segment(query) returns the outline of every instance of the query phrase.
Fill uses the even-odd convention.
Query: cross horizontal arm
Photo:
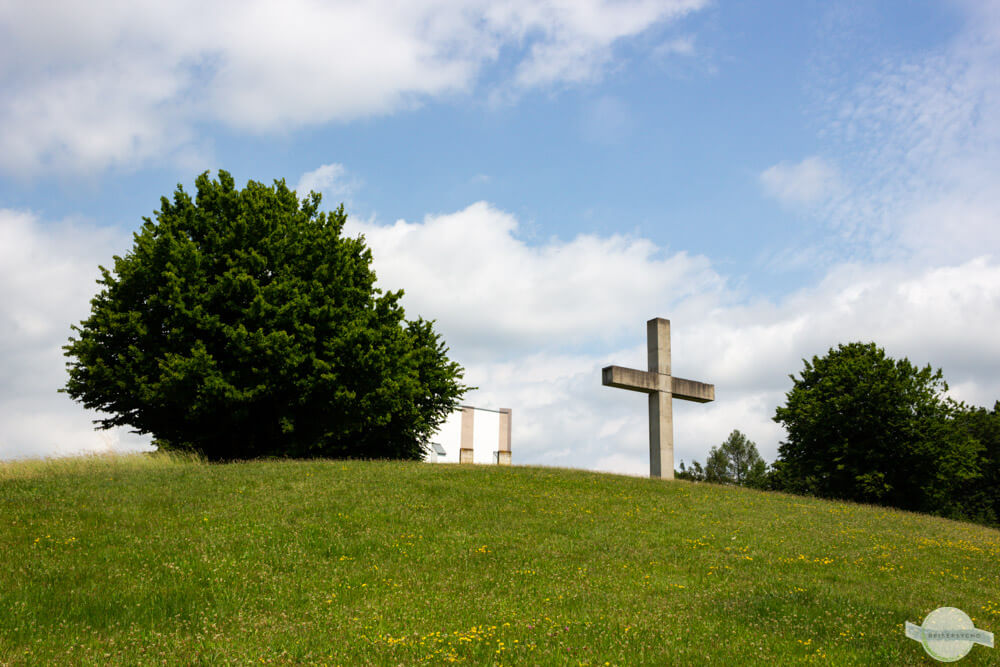
[[[702,403],[714,401],[715,397],[714,385],[680,378],[672,376],[671,380],[673,397],[680,399]]]
[[[643,371],[617,366],[607,366],[602,369],[602,385],[650,394],[658,391],[671,393],[674,398],[703,403],[713,401],[715,397],[714,385],[675,377],[650,371]]]
[[[643,371],[617,366],[607,366],[602,369],[602,385],[646,393],[653,393],[658,391],[669,390],[669,388],[664,389],[661,385],[660,374],[655,372]]]

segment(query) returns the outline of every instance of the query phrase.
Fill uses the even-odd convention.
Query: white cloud
[[[878,68],[859,79],[832,76],[820,90],[817,106],[822,110],[814,122],[819,126],[820,151],[836,157],[837,168],[813,156],[796,165],[783,162],[763,172],[761,179],[766,191],[785,203],[806,205],[860,255],[878,260],[956,262],[1000,249],[1000,192],[995,183],[1000,166],[1000,40],[1000,21],[993,3],[965,3],[968,23],[951,42],[933,51],[902,59],[886,59]]]
[[[57,170],[85,170],[93,165],[126,164],[172,155],[179,160],[191,142],[192,134],[180,118],[170,118],[171,100],[183,86],[182,77],[176,73],[152,70],[135,62],[109,64],[91,69],[85,77],[63,74],[31,82],[30,91],[14,92],[4,85],[0,89],[7,91],[5,103],[0,103],[0,117],[4,126],[0,131],[0,167],[13,171],[20,169],[31,172],[47,166]]]
[[[296,127],[391,113],[441,96],[472,91],[484,65],[498,59],[502,51],[513,55],[512,71],[484,84],[515,92],[533,87],[598,80],[612,59],[615,44],[706,5],[707,0],[580,0],[537,3],[532,0],[492,1],[384,0],[335,4],[293,0],[278,5],[264,0],[199,2],[184,0],[169,3],[96,0],[85,6],[68,1],[0,4],[0,101],[0,167],[11,171],[74,170],[133,165],[164,155],[183,160],[205,149],[195,129],[199,123],[212,122],[257,132],[287,131]]]
[[[657,46],[653,51],[652,55],[656,58],[663,58],[672,55],[692,56],[695,52],[695,37],[691,35],[684,35],[666,41]]]
[[[400,221],[388,226],[349,220],[347,231],[364,234],[375,255],[374,267],[382,285],[389,289],[406,288],[406,306],[415,313],[438,319],[453,335],[469,342],[468,353],[495,354],[497,344],[508,350],[581,345],[595,339],[608,340],[635,325],[630,316],[633,301],[667,306],[722,290],[723,282],[704,258],[678,253],[668,257],[647,240],[616,235],[604,238],[585,234],[568,241],[553,240],[542,246],[530,246],[517,236],[518,224],[514,217],[481,201],[459,212],[427,217],[422,224]]]
[[[670,2],[655,0],[638,0],[626,3],[605,2],[598,0],[561,0],[549,3],[527,2],[511,2],[493,5],[487,12],[488,20],[502,31],[522,39],[539,32],[545,37],[531,43],[530,56],[519,64],[515,77],[517,84],[525,88],[561,82],[581,82],[596,79],[612,56],[610,49],[617,40],[640,34],[654,24],[679,18],[708,4],[706,0],[677,0]]]
[[[90,422],[97,416],[78,408],[66,395],[56,393],[66,382],[62,349],[72,332],[69,327],[87,316],[90,299],[97,290],[98,264],[110,264],[110,258],[129,240],[128,236],[88,224],[68,222],[45,226],[31,213],[0,209],[0,291],[4,296],[0,313],[0,367],[4,368],[4,381],[0,385],[0,459],[22,456],[58,455],[111,448],[140,446],[143,440],[119,431],[106,434],[95,432]]]
[[[717,385],[717,401],[704,405],[675,401],[676,460],[704,460],[708,450],[737,427],[757,442],[764,457],[773,459],[783,432],[770,418],[792,385],[787,375],[801,371],[803,358],[822,355],[839,343],[873,340],[894,357],[943,368],[955,397],[989,407],[1000,395],[1000,340],[994,333],[1000,325],[1000,266],[985,256],[949,266],[846,264],[834,267],[820,284],[802,288],[778,302],[740,300],[705,259],[667,254],[644,239],[585,236],[530,246],[517,237],[517,220],[483,202],[453,214],[427,217],[422,223],[349,223],[349,233],[364,232],[383,288],[405,287],[407,314],[435,318],[456,359],[468,368],[467,382],[481,388],[467,398],[474,405],[514,408],[514,455],[516,461],[634,473],[648,465],[646,402],[643,396],[600,386],[600,368],[611,363],[641,368],[645,363],[645,319],[661,315],[673,319],[674,373]]]
[[[772,166],[761,173],[760,180],[766,192],[783,204],[795,207],[809,207],[828,201],[842,192],[843,188],[841,177],[835,166],[818,156],[810,156],[795,164],[784,162]]]
[[[304,198],[312,191],[320,193],[323,197],[326,204],[350,203],[350,198],[361,185],[357,180],[348,178],[346,169],[341,164],[331,163],[319,167],[302,175],[295,189],[300,198]]]

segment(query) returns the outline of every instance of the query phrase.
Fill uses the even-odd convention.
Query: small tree
[[[763,487],[765,483],[767,466],[760,456],[755,444],[738,430],[734,430],[720,446],[711,448],[705,468],[706,481],[746,486]]]
[[[795,386],[787,394],[786,406],[777,408],[774,420],[784,425],[789,436],[780,446],[774,481],[786,490],[925,511],[941,511],[944,499],[953,497],[961,486],[976,478],[979,442],[950,426],[951,407],[941,398],[947,387],[940,370],[914,367],[907,359],[894,361],[872,343],[853,343],[832,348],[825,357],[805,361],[800,379],[790,376]]]
[[[710,451],[705,466],[705,481],[713,483],[726,484],[730,484],[734,482],[729,470],[731,462],[727,453],[722,449],[714,445]]]
[[[213,461],[266,456],[318,457],[423,458],[425,442],[468,388],[459,383],[463,369],[447,358],[447,349],[427,320],[406,321],[399,302],[403,291],[382,293],[375,285],[371,253],[362,239],[341,236],[346,217],[342,206],[331,213],[319,213],[320,196],[314,193],[301,201],[281,180],[269,187],[252,181],[238,191],[230,174],[220,170],[217,182],[204,173],[196,179],[197,195],[194,201],[179,185],[171,201],[163,197],[155,222],[147,218],[125,257],[115,257],[113,272],[101,267],[100,292],[92,301],[92,311],[65,348],[70,375],[64,391],[85,406],[111,415],[96,422],[103,428],[128,425],[140,433],[151,433],[160,449],[198,451]]]
[[[681,460],[679,470],[675,471],[675,479],[681,479],[691,481],[705,481],[705,476],[704,471],[700,463],[695,460],[690,468],[686,468],[683,460]]]

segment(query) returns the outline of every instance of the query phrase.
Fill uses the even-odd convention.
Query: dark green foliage
[[[403,291],[382,293],[375,285],[371,253],[362,239],[341,236],[346,217],[342,206],[330,213],[319,212],[320,195],[313,193],[301,202],[282,180],[269,187],[252,181],[238,191],[230,174],[220,170],[217,182],[204,173],[196,179],[197,195],[194,201],[179,185],[172,202],[163,197],[155,221],[146,218],[130,252],[114,259],[113,272],[102,267],[101,291],[92,301],[92,313],[65,347],[69,377],[65,390],[71,397],[110,416],[98,421],[101,427],[126,426],[153,435],[160,449],[197,451],[213,461],[266,456],[421,459],[425,442],[468,388],[459,383],[463,369],[446,357],[447,349],[428,321],[406,321],[399,302]]]
[[[785,426],[789,437],[780,446],[772,477],[773,485],[785,490],[961,517],[962,509],[954,503],[961,489],[979,478],[978,453],[982,446],[974,437],[952,426],[956,405],[941,398],[947,387],[940,370],[914,367],[907,359],[893,360],[873,344],[853,343],[830,350],[825,357],[804,361],[805,368],[787,395],[787,405],[776,410],[775,420]]]
[[[961,405],[955,406],[952,425],[960,433],[977,441],[983,447],[979,453],[978,469],[981,476],[961,488],[958,500],[965,516],[982,523],[995,525],[1000,523],[1000,401],[996,401],[992,411],[985,408]]]
[[[726,453],[718,447],[713,446],[710,451],[705,466],[705,481],[713,483],[732,483],[732,479],[729,474],[730,460]]]
[[[691,481],[705,481],[705,474],[701,465],[697,460],[693,461],[692,466],[687,469],[682,459],[679,465],[679,470],[675,470],[675,478]]]
[[[704,468],[695,460],[690,471],[686,470],[682,461],[680,471],[675,474],[676,478],[725,484],[732,484],[763,489],[767,481],[767,465],[760,456],[755,443],[746,438],[739,430],[734,430],[721,445],[712,447]]]

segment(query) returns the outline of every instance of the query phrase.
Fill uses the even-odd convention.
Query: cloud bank
[[[761,183],[768,194],[783,204],[795,207],[808,208],[828,201],[842,192],[843,188],[841,176],[835,166],[818,156],[811,156],[796,164],[790,164],[783,162],[768,168],[760,176]]]
[[[27,456],[64,455],[89,451],[104,451],[110,448],[141,446],[143,440],[119,430],[107,433],[96,433],[90,423],[97,415],[87,413],[58,391],[66,382],[65,361],[61,348],[72,334],[70,327],[88,315],[90,298],[95,294],[99,263],[109,265],[113,254],[122,252],[131,236],[83,222],[64,221],[45,224],[29,212],[0,209],[0,292],[3,296],[3,306],[0,310],[0,365],[4,370],[4,382],[0,383],[0,459]]]
[[[966,3],[968,22],[954,40],[931,52],[905,58],[889,59],[857,81],[834,77],[820,88],[817,118],[820,154],[788,160],[767,167],[759,174],[763,192],[798,210],[806,220],[816,219],[824,223],[840,243],[840,253],[882,261],[958,262],[1000,248],[1000,225],[996,224],[1000,203],[1000,188],[996,188],[996,175],[1000,170],[1000,45],[1000,12],[989,3]]]
[[[891,355],[942,368],[956,398],[987,406],[1000,397],[1000,341],[993,333],[1000,324],[1000,265],[984,255],[952,266],[931,267],[900,264],[843,264],[830,271],[822,283],[795,291],[778,301],[751,301],[729,288],[707,259],[669,252],[642,238],[586,236],[532,246],[518,238],[515,218],[481,201],[459,212],[428,217],[419,223],[349,222],[348,232],[363,233],[372,248],[380,283],[388,289],[405,288],[407,313],[436,319],[454,355],[468,369],[468,382],[481,388],[467,398],[474,405],[515,408],[517,461],[641,473],[647,470],[646,405],[641,396],[600,386],[600,368],[611,363],[641,368],[645,365],[645,320],[659,315],[672,319],[674,370],[678,375],[717,384],[717,401],[704,405],[675,402],[677,459],[702,459],[736,427],[756,441],[765,457],[773,460],[782,432],[770,419],[792,385],[787,375],[801,371],[803,358],[822,355],[842,341],[875,341]]]
[[[305,126],[393,113],[435,98],[470,92],[479,83],[509,96],[535,88],[597,81],[614,58],[615,44],[704,7],[708,0],[578,0],[557,2],[465,0],[443,3],[432,0],[341,2],[234,0],[123,3],[109,0],[80,3],[68,0],[42,3],[0,3],[0,167],[12,172],[81,171],[117,166],[130,167],[165,157],[184,162],[203,150],[197,126],[212,123],[250,132],[283,132]],[[502,56],[512,64],[495,80],[480,82],[482,69]]]

